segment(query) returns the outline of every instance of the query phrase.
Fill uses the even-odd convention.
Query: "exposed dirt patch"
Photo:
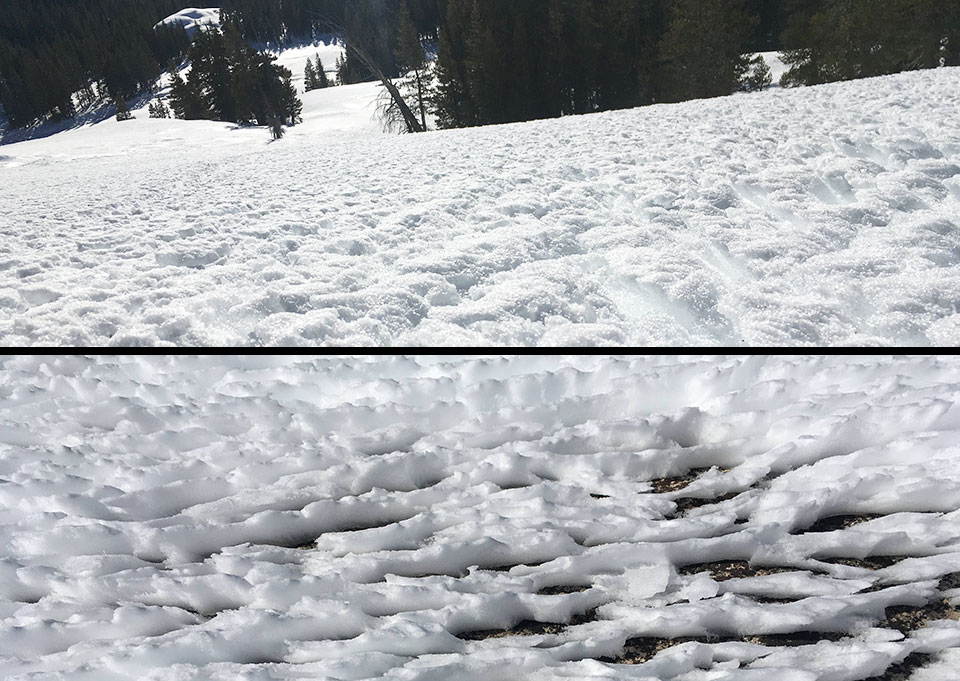
[[[473,641],[518,636],[549,635],[561,634],[568,627],[596,621],[598,612],[594,609],[576,616],[568,624],[538,622],[531,620],[524,620],[509,629],[493,630],[480,630],[468,631],[455,634],[459,639]]]
[[[648,661],[664,650],[689,642],[714,643],[724,643],[731,642],[748,643],[770,647],[795,647],[815,644],[821,641],[839,641],[849,636],[847,634],[827,632],[795,632],[787,634],[779,634],[732,636],[683,637],[673,638],[639,637],[630,639],[625,643],[623,656],[615,658],[599,658],[599,661],[614,664],[640,664]]]
[[[912,653],[905,658],[902,662],[890,666],[882,675],[871,677],[864,681],[908,681],[915,670],[928,665],[934,661],[935,656],[923,653]]]
[[[885,516],[879,514],[862,514],[858,515],[839,515],[831,516],[820,519],[803,531],[807,533],[829,532],[846,529],[873,520],[878,519]]]
[[[721,503],[732,499],[739,495],[738,491],[721,496],[712,498],[697,498],[689,497],[676,499],[674,500],[677,505],[677,514],[685,514],[693,509],[709,505]]]
[[[817,558],[822,562],[831,564],[862,568],[870,570],[877,570],[886,568],[896,564],[907,557],[905,556],[875,556],[862,559],[850,558]]]
[[[703,642],[707,639],[691,637],[682,637],[673,639],[649,637],[637,637],[626,641],[623,654],[617,658],[606,657],[598,658],[598,661],[610,664],[640,664],[648,661],[664,650],[684,643],[696,641]]]
[[[683,475],[674,477],[654,479],[649,482],[653,489],[653,492],[658,494],[674,492],[681,490],[688,486],[701,475],[711,469],[708,468],[696,468]]]
[[[960,572],[956,573],[953,573],[943,576],[940,580],[938,587],[940,591],[946,591],[956,589],[960,589]]]
[[[783,646],[790,647],[813,645],[821,641],[835,642],[849,637],[849,634],[836,632],[805,632],[801,631],[785,634],[776,634],[745,636],[740,638],[725,639],[726,640],[749,643],[771,647]]]
[[[946,619],[960,620],[960,611],[944,599],[938,599],[924,606],[893,606],[886,609],[885,614],[886,619],[884,626],[898,630],[903,633],[907,634],[918,629],[922,628],[932,621]]]
[[[764,576],[796,571],[797,568],[770,566],[755,566],[746,561],[734,560],[732,561],[721,561],[686,565],[679,568],[679,573],[685,575],[692,575],[706,571],[710,572],[713,579],[717,581],[725,581],[731,579]]]

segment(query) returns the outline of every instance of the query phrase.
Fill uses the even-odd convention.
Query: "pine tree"
[[[131,112],[127,109],[126,103],[122,97],[114,97],[114,104],[116,108],[116,121],[125,121],[132,120],[135,118]]]
[[[211,118],[210,113],[203,100],[200,93],[194,85],[184,80],[175,65],[171,63],[171,84],[169,97],[170,107],[173,114],[177,119],[193,120]]]
[[[319,89],[329,88],[331,84],[328,78],[323,64],[319,54],[316,54],[316,59],[315,74],[317,81],[317,85]]]
[[[309,92],[319,88],[319,86],[314,66],[310,58],[307,58],[304,74],[304,86],[305,92]]]
[[[438,126],[442,128],[465,127],[479,124],[480,120],[475,108],[468,83],[466,63],[468,53],[467,40],[472,7],[471,0],[449,0],[447,4],[447,12],[444,30],[440,34],[435,72],[436,79],[431,98],[432,110],[436,117]]]
[[[150,118],[154,118],[165,119],[170,117],[170,111],[161,98],[157,97],[156,100],[149,105],[149,114]]]
[[[405,75],[401,85],[401,93],[420,120],[423,130],[427,130],[427,119],[428,81],[426,57],[416,28],[413,23],[406,1],[402,0],[397,15],[397,45],[396,60],[401,72]]]
[[[783,37],[786,48],[782,58],[791,68],[781,82],[786,86],[811,85],[960,63],[960,3],[937,0],[886,0],[882,3],[871,0],[793,0],[796,6]]]
[[[750,67],[750,61],[744,54],[757,20],[746,13],[744,0],[669,0],[669,25],[660,43],[663,74],[660,93],[662,101],[680,101],[729,95],[742,87],[742,82]]]

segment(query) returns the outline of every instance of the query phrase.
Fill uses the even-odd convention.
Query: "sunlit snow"
[[[449,681],[632,679],[691,681],[857,681],[898,669],[917,669],[915,681],[954,681],[960,652],[960,398],[960,362],[954,358],[686,358],[532,357],[522,358],[20,357],[0,360],[0,678],[10,681],[360,680]]]
[[[304,123],[273,144],[265,130],[218,123],[148,119],[142,108],[134,121],[96,125],[0,148],[0,342],[5,344],[478,345],[658,344],[709,345],[957,345],[960,333],[960,68],[947,68],[810,88],[782,90],[531,123],[399,137],[384,135],[374,116],[378,86],[364,84],[304,94]],[[289,58],[295,67],[317,49],[309,46]]]
[[[193,35],[197,31],[207,27],[216,27],[220,25],[220,8],[187,8],[174,14],[159,22],[156,26],[180,24],[189,35]]]

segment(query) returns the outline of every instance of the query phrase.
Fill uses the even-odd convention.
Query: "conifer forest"
[[[782,81],[785,86],[811,85],[960,63],[960,3],[931,0],[523,0],[222,0],[224,31],[193,45],[181,26],[154,24],[182,7],[178,0],[6,0],[0,19],[0,105],[14,127],[72,116],[79,101],[125,98],[149,92],[162,72],[187,61],[207,65],[176,92],[174,112],[178,116],[261,122],[278,117],[294,123],[298,114],[281,72],[256,55],[258,49],[308,41],[322,34],[339,33],[346,41],[346,56],[337,66],[338,82],[345,84],[377,79],[372,70],[391,80],[418,71],[410,108],[433,112],[439,127],[462,127],[536,119],[724,95],[763,87],[770,79],[762,60],[750,60],[749,54],[777,49],[791,68]],[[431,73],[425,73],[424,48],[437,58]]]

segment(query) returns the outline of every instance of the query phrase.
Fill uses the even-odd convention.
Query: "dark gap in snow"
[[[605,499],[610,498],[610,495],[594,493],[591,493],[590,496],[591,497],[595,499]]]
[[[164,565],[167,558],[159,554],[133,554],[136,558],[147,563],[158,565]]]
[[[596,621],[598,610],[594,609],[573,617],[568,624],[539,622],[532,620],[523,620],[516,625],[508,629],[481,630],[467,631],[453,634],[462,640],[474,641],[517,636],[554,635],[562,633],[569,627]]]
[[[942,577],[938,585],[938,589],[941,591],[946,591],[960,588],[960,572],[956,572],[954,573],[948,574]]]
[[[692,497],[675,499],[678,514],[685,514],[691,510],[705,506],[721,503],[732,499],[739,495],[739,492],[733,492],[728,494],[712,498],[694,498]]]
[[[339,527],[334,527],[325,531],[324,534],[331,533],[337,533],[358,532],[387,527],[415,517],[418,513],[411,513],[390,518],[373,519],[365,521],[358,521]]]
[[[591,588],[591,585],[573,584],[563,584],[559,585],[553,585],[544,587],[537,591],[535,595],[560,595],[583,592]]]
[[[479,569],[494,572],[507,572],[516,567],[537,567],[544,564],[550,560],[555,560],[553,559],[527,563],[515,563],[489,566],[479,565]]]
[[[789,633],[734,636],[716,636],[712,635],[696,637],[663,638],[651,637],[638,637],[627,640],[624,646],[624,653],[618,658],[598,657],[598,661],[610,664],[641,664],[649,661],[662,651],[685,643],[696,642],[709,644],[724,643],[747,643],[769,647],[797,647],[816,644],[822,641],[836,642],[848,638],[849,634],[832,632],[797,631]]]
[[[682,575],[694,575],[705,571],[710,572],[713,579],[717,581],[723,581],[731,579],[763,576],[791,572],[795,572],[797,568],[774,566],[755,566],[746,561],[740,560],[720,561],[685,565],[678,568],[678,572]]]
[[[316,548],[317,538],[315,534],[306,534],[304,535],[297,535],[281,540],[268,543],[257,543],[256,545],[298,550],[308,550]]]
[[[498,485],[502,491],[527,488],[533,485],[525,482],[510,482],[508,483],[503,483]]]
[[[866,522],[884,517],[884,514],[860,514],[858,515],[838,515],[825,517],[818,520],[812,525],[804,529],[802,533],[808,533],[829,532],[846,529]]]
[[[160,607],[167,607],[176,608],[200,618],[205,621],[209,621],[222,613],[227,612],[239,611],[244,606],[234,604],[215,609],[207,610],[200,610],[184,604],[167,604],[169,605],[150,603],[143,603],[143,605],[156,605]]]
[[[808,596],[784,597],[776,597],[756,595],[749,595],[748,597],[755,602],[759,604],[783,604],[794,603],[807,597]]]
[[[808,645],[814,645],[822,641],[836,642],[849,637],[848,633],[832,632],[798,631],[782,634],[749,635],[740,637],[733,637],[727,638],[722,642],[738,642],[749,643],[771,647],[796,647]]]
[[[605,657],[597,658],[599,662],[610,664],[640,664],[650,660],[662,651],[675,646],[690,642],[705,642],[706,638],[688,637],[681,637],[673,639],[650,637],[635,637],[627,640],[624,645],[624,652],[619,658]]]
[[[704,473],[709,471],[709,468],[694,468],[683,475],[666,478],[661,478],[648,481],[654,493],[663,494],[678,491],[687,487]]]
[[[825,563],[866,569],[871,570],[877,570],[891,567],[909,556],[873,556],[862,559],[854,558],[831,557],[825,558],[813,556],[815,559]]]
[[[929,664],[935,659],[935,655],[917,652],[909,654],[902,662],[889,666],[883,675],[870,677],[863,681],[908,681],[912,676],[914,671]]]

